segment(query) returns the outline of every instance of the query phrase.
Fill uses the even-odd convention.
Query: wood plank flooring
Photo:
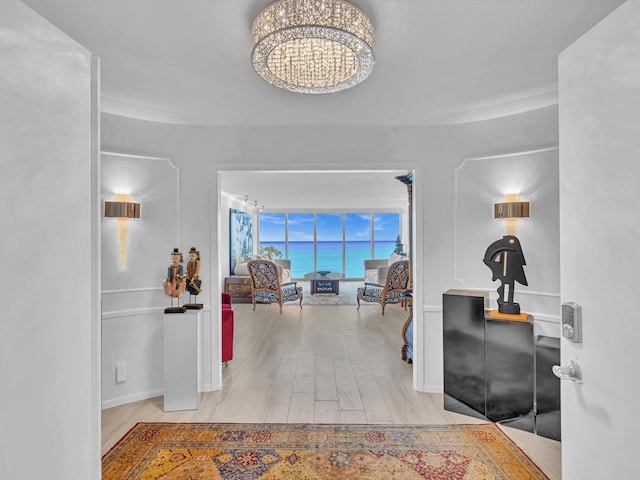
[[[383,317],[377,305],[363,305],[358,312],[354,306],[322,306],[308,305],[301,309],[295,304],[285,305],[281,316],[276,305],[257,305],[255,312],[248,304],[235,304],[234,358],[223,370],[223,388],[219,391],[202,394],[199,410],[164,413],[163,396],[102,410],[102,448],[104,454],[138,421],[201,422],[424,424],[480,423],[477,419],[443,410],[442,394],[418,393],[412,387],[412,366],[400,360],[401,328],[407,313],[398,305],[387,306]],[[551,480],[561,480],[561,443],[508,427],[501,427],[545,472]]]

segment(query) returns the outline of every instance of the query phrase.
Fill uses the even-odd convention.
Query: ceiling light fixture
[[[375,33],[371,22],[360,9],[343,0],[280,0],[265,8],[254,20],[252,28],[252,63],[255,70],[264,80],[278,87],[295,92],[317,94],[336,92],[358,85],[369,76],[375,63],[374,54]]]

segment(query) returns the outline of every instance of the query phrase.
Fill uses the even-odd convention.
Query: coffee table
[[[322,274],[315,272],[305,274],[304,278],[310,281],[311,295],[317,294],[332,294],[339,295],[339,280],[344,278],[342,274],[330,272],[325,274]]]

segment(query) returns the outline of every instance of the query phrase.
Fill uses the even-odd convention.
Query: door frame
[[[222,238],[221,232],[226,213],[221,210],[222,186],[222,173],[227,172],[251,172],[270,171],[295,172],[328,171],[347,172],[360,171],[364,173],[390,171],[390,164],[371,162],[361,168],[356,164],[310,163],[305,165],[288,163],[277,164],[244,162],[240,163],[224,163],[212,165],[210,175],[211,211],[211,262],[212,308],[216,313],[212,318],[212,330],[217,332],[217,349],[212,345],[211,385],[213,391],[222,388],[222,362],[216,352],[220,352],[221,344],[221,326],[220,295],[223,290],[223,281],[226,263],[221,247],[228,239]],[[417,246],[423,246],[422,223],[423,214],[422,201],[422,193],[417,181],[418,164],[410,163],[402,166],[394,165],[393,171],[404,170],[413,172],[413,185],[412,189],[413,199],[411,216],[413,221],[412,236],[413,251],[411,261],[413,280],[413,323],[414,333],[413,386],[415,391],[425,391],[424,380],[424,361],[426,357],[424,349],[424,322],[423,289],[423,249]],[[401,362],[401,345],[399,341],[398,358]],[[401,339],[401,331],[397,337]]]

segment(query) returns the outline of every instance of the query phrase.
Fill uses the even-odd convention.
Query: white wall
[[[528,286],[515,284],[515,301],[519,303],[522,311],[534,316],[534,333],[560,337],[557,313],[560,307],[559,206],[558,148],[552,148],[494,156],[465,159],[455,171],[455,213],[454,235],[455,247],[454,256],[455,278],[460,288],[490,291],[490,308],[497,309],[497,288],[501,282],[491,280],[490,271],[482,261],[486,248],[494,241],[507,234],[507,221],[494,219],[493,204],[504,201],[504,194],[519,193],[522,201],[530,202],[531,212],[529,218],[518,219],[516,235],[520,241],[527,264],[524,268]]]
[[[5,212],[1,226],[2,245],[0,256],[4,271],[0,283],[3,296],[0,326],[0,377],[2,381],[2,399],[0,403],[0,477],[34,480],[43,478],[81,480],[100,477],[100,428],[98,355],[100,346],[98,324],[98,297],[99,281],[97,203],[97,138],[91,138],[97,130],[97,90],[92,78],[97,78],[97,67],[88,51],[18,1],[0,1],[0,160],[3,172],[0,176],[0,198]]]
[[[638,184],[640,177],[640,144],[638,137],[640,118],[640,2],[629,0],[560,55],[560,71],[561,277],[562,300],[582,304],[583,342],[577,345],[562,339],[562,361],[577,360],[582,369],[584,384],[562,381],[562,433],[563,437],[562,474],[565,479],[625,479],[638,477],[636,456],[640,448],[640,418],[637,411],[640,388],[636,372],[640,327],[637,302],[637,282],[640,263],[638,248],[640,237],[640,199]]]
[[[180,217],[192,207],[182,205],[180,171],[170,158],[134,155],[103,151],[101,157],[101,201],[114,201],[116,194],[125,193],[141,205],[141,218],[127,220],[126,265],[120,265],[120,245],[118,218],[102,218],[102,338],[103,342],[102,361],[102,407],[109,407],[163,394],[163,309],[171,305],[171,299],[164,294],[162,283],[171,262],[171,253],[176,246],[182,252],[186,266],[189,248],[194,247],[201,251],[201,258],[207,260],[209,247],[204,240],[185,244],[180,226]],[[207,304],[202,313],[203,333],[201,340],[202,363],[199,370],[201,391],[211,391],[211,365],[212,337],[210,331],[210,299],[209,262],[202,261],[200,273],[203,283],[203,292],[192,301]],[[116,365],[119,361],[127,363],[128,379],[117,382]],[[180,300],[181,305],[190,301],[186,293]],[[173,305],[179,305],[175,299]]]
[[[217,258],[217,238],[228,242],[228,233],[220,232],[229,219],[217,219],[218,193],[215,189],[218,181],[211,172],[217,169],[260,170],[298,168],[317,166],[370,169],[379,166],[397,169],[416,169],[416,228],[420,242],[413,245],[420,270],[417,275],[421,290],[416,297],[423,304],[424,323],[416,327],[425,345],[424,372],[418,380],[418,388],[437,391],[442,389],[442,319],[441,308],[442,292],[457,285],[454,280],[454,172],[464,159],[532,150],[557,145],[557,109],[548,108],[497,120],[455,126],[424,128],[343,128],[329,127],[251,128],[233,127],[215,128],[166,125],[103,114],[102,149],[171,157],[180,170],[183,213],[179,223],[184,238],[211,239],[211,251],[203,251],[203,257],[211,259],[212,291],[217,291],[228,268],[228,254]],[[548,249],[547,245],[527,245],[527,258],[536,258],[536,249]],[[551,279],[548,284],[536,286],[539,291],[553,290],[558,279]],[[486,246],[482,246],[477,259],[481,266]],[[487,287],[494,290],[488,268]],[[219,262],[223,276],[215,278]]]

